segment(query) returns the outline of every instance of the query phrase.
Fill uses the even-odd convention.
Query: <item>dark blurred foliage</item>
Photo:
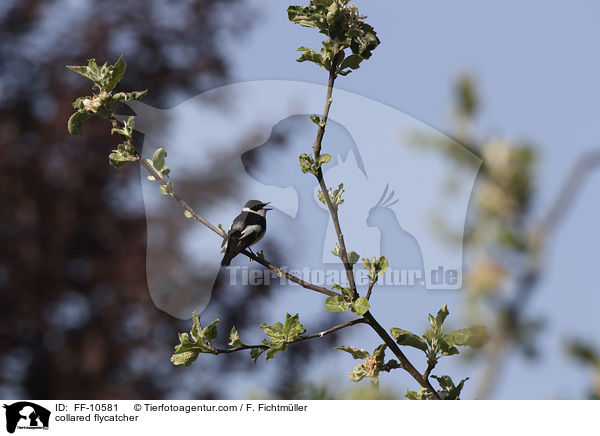
[[[219,43],[219,35],[233,31],[240,32],[249,25],[247,6],[240,0],[156,1],[138,2],[118,0],[79,2],[40,0],[3,1],[0,10],[0,241],[0,397],[23,397],[37,399],[100,398],[156,398],[176,394],[179,374],[168,361],[176,335],[184,324],[157,310],[150,301],[145,278],[145,220],[142,207],[131,207],[130,203],[141,205],[141,189],[131,180],[140,180],[135,165],[118,171],[108,166],[107,155],[116,142],[109,134],[109,124],[98,119],[86,123],[83,137],[69,137],[65,124],[72,110],[70,103],[76,96],[89,94],[88,82],[65,69],[66,64],[82,64],[93,56],[100,62],[116,60],[122,54],[129,64],[121,89],[149,89],[146,103],[165,106],[222,82],[227,79],[227,63]],[[216,397],[220,393],[187,383],[188,396]]]

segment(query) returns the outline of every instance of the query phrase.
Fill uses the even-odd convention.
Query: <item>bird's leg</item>
[[[250,252],[255,256],[257,255],[252,251],[252,249],[250,247],[247,247]],[[253,260],[251,259],[250,259],[251,261]]]

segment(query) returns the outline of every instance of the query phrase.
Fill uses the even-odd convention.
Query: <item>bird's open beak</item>
[[[271,203],[269,202],[265,203],[264,202],[262,209],[265,210],[272,210],[272,208],[268,208],[264,206],[266,206]]]

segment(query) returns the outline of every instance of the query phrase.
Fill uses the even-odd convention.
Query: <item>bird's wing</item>
[[[252,234],[260,231],[261,230],[261,226],[257,224],[253,225],[250,225],[245,228],[241,233],[241,235],[240,239],[243,239]]]
[[[244,222],[248,213],[243,212],[237,216],[233,221],[228,230],[227,235],[224,239],[222,243],[222,247],[229,244],[230,240],[234,239],[238,240],[241,236],[240,235],[244,228]]]
[[[245,218],[245,222],[246,226],[241,231],[241,240],[251,235],[256,234],[266,227],[266,222],[265,218],[257,214],[249,214]]]

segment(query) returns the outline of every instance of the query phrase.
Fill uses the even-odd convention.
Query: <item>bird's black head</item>
[[[266,206],[270,203],[268,202],[262,202],[258,200],[249,200],[244,206],[244,208],[248,208],[254,211],[265,210],[271,210],[271,208],[266,208]]]

